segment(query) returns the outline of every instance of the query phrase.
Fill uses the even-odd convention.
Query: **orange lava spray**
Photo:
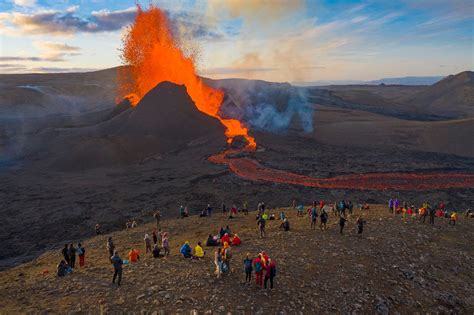
[[[126,70],[127,74],[119,73],[119,95],[128,99],[134,107],[145,94],[161,82],[167,81],[186,86],[188,94],[200,111],[218,119],[226,128],[226,135],[230,144],[235,136],[243,136],[248,142],[247,149],[256,149],[256,140],[248,134],[248,130],[237,119],[225,119],[219,116],[219,111],[224,97],[224,93],[205,84],[202,79],[197,76],[193,58],[185,56],[179,47],[171,31],[169,22],[164,12],[153,4],[145,11],[137,4],[137,14],[134,22],[129,28],[123,40],[122,59],[125,65],[131,66]]]

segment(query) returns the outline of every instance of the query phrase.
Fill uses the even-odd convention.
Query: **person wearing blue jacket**
[[[184,245],[181,247],[180,252],[183,256],[185,258],[191,258],[192,254],[192,250],[189,244],[189,241],[186,241]]]

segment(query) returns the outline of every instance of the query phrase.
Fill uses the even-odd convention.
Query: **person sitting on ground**
[[[230,244],[231,242],[230,243],[230,238],[228,233],[225,233],[223,237],[221,239],[221,244],[224,244],[226,242]]]
[[[131,248],[128,254],[129,261],[134,263],[139,261],[140,257],[139,255],[139,251],[133,248]]]
[[[234,234],[234,236],[231,241],[232,246],[239,246],[241,244],[241,240],[239,236],[236,234]]]
[[[199,243],[195,246],[195,257],[199,259],[204,257],[205,253],[201,245],[201,242],[197,242]]]
[[[186,241],[184,245],[181,247],[180,252],[183,256],[185,258],[191,258],[192,249],[191,248],[189,244],[189,241]]]
[[[97,223],[95,226],[95,231],[96,235],[100,235],[102,232],[102,230],[100,224]]]
[[[286,217],[280,225],[279,229],[281,230],[288,231],[290,230],[290,226],[289,222],[287,218]]]
[[[225,232],[226,233],[230,236],[234,235],[233,234],[229,226],[230,225],[226,225]]]
[[[471,209],[467,209],[464,214],[465,214],[465,217],[468,218],[469,218],[473,217],[474,213]]]
[[[65,260],[61,260],[57,267],[57,275],[58,277],[62,277],[71,272],[72,272],[72,270],[68,265]]]
[[[207,217],[207,209],[203,209],[200,214],[199,217]]]
[[[237,209],[236,205],[233,205],[230,211],[229,219],[230,218],[234,218],[237,214]]]
[[[131,226],[131,228],[134,228],[138,226],[137,222],[134,220],[133,219]]]
[[[303,216],[304,214],[304,207],[303,205],[299,205],[297,209],[297,216]]]
[[[269,220],[275,220],[275,216],[273,213],[271,215],[270,213]]]
[[[187,206],[186,209],[182,204],[179,209],[179,214],[181,218],[184,218],[188,216],[187,210]]]
[[[280,214],[280,220],[284,221],[282,220],[284,220],[286,216],[285,217],[285,212],[282,211]]]
[[[159,244],[155,244],[153,248],[152,253],[154,258],[159,258],[160,256],[160,252],[161,250],[159,246],[157,245]]]
[[[206,246],[217,246],[219,245],[218,242],[217,238],[216,238],[210,234],[207,239],[206,244]]]
[[[226,232],[224,228],[222,226],[219,231],[219,238],[222,238],[225,234]]]
[[[131,220],[127,220],[126,223],[126,229],[130,229],[132,227],[132,223]]]

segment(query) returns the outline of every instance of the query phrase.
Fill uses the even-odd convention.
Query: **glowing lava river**
[[[241,152],[237,150],[227,150],[225,152],[211,156],[208,160],[214,163],[227,165],[232,172],[243,178],[254,181],[261,181],[304,186],[309,187],[332,189],[386,190],[421,191],[454,188],[474,188],[474,173],[445,172],[409,173],[372,173],[343,175],[330,178],[314,178],[281,170],[271,168],[261,165],[258,161],[248,158],[230,158],[227,156]]]

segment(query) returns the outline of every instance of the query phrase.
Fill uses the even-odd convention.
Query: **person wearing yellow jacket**
[[[453,212],[450,217],[450,222],[448,223],[455,225],[457,220],[457,213],[455,212]]]
[[[205,253],[202,247],[201,242],[197,242],[199,243],[195,246],[195,257],[199,259],[199,258],[203,258]]]

